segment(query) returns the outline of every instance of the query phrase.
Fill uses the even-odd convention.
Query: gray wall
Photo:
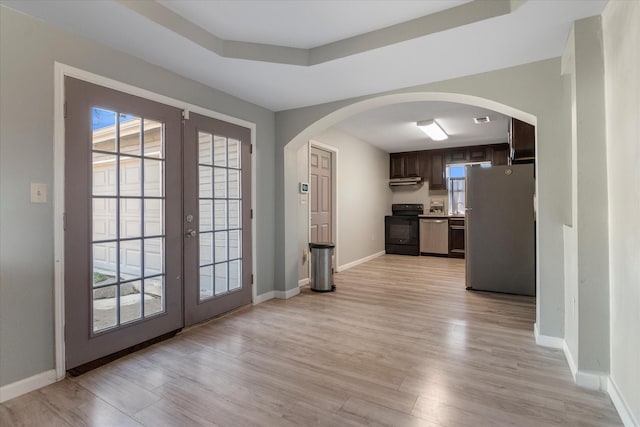
[[[309,212],[310,194],[304,195],[300,193],[298,208],[298,222],[297,220],[299,241],[298,254],[298,280],[308,279],[309,275],[309,251],[308,247],[309,223]],[[297,182],[309,182],[309,144],[305,144],[298,150],[297,157]]]
[[[572,369],[580,371],[606,374],[609,370],[609,292],[607,186],[607,172],[605,134],[605,123],[601,118],[605,116],[604,64],[602,46],[601,18],[597,16],[576,21],[569,36],[563,59],[563,71],[565,75],[565,93],[570,93],[570,108],[571,172],[571,227],[565,227],[565,300],[565,339],[574,365]]]
[[[0,6],[0,237],[0,385],[5,385],[54,368],[53,311],[53,193],[53,94],[54,60],[161,94],[255,123],[257,127],[257,208],[257,271],[258,295],[272,290],[274,277],[273,243],[274,237],[274,114],[267,110],[187,79],[143,61],[55,28],[42,22]],[[42,182],[47,184],[49,192],[47,204],[29,204],[29,182]]]
[[[539,264],[540,268],[538,293],[539,299],[538,325],[541,334],[556,337],[563,337],[564,310],[563,265],[563,219],[570,216],[570,197],[565,181],[570,180],[570,161],[564,149],[557,149],[570,142],[566,139],[568,125],[563,107],[563,89],[560,71],[560,60],[557,58],[476,75],[408,88],[390,93],[442,92],[471,95],[497,102],[537,117],[538,157],[537,173],[538,189]],[[284,148],[290,141],[304,139],[309,125],[316,132],[326,124],[326,128],[334,124],[331,119],[340,109],[384,94],[375,94],[369,96],[276,113],[276,163],[291,167],[295,166],[295,157],[288,154],[289,148]],[[276,273],[278,284],[288,289],[296,286],[297,274],[296,254],[298,246],[295,227],[286,229],[284,224],[290,224],[297,219],[288,212],[295,207],[290,194],[295,191],[295,175],[291,177],[287,167],[281,169],[276,166],[276,194],[282,194],[282,199],[276,200],[277,233],[276,250],[279,255]],[[504,110],[507,115],[514,115],[518,112]]]
[[[431,200],[443,200],[445,212],[448,212],[448,207],[449,203],[447,190],[430,190],[428,181],[426,179],[423,185],[416,189],[408,187],[396,187],[392,188],[392,203],[420,203],[424,204],[425,212],[427,212],[429,208]]]
[[[577,192],[577,204],[571,207],[577,214],[578,264],[578,287],[579,345],[578,370],[609,372],[609,313],[607,188],[605,124],[601,117],[605,116],[604,93],[604,68],[602,46],[601,17],[597,16],[576,21],[574,25],[575,39],[575,102],[577,123],[576,130],[577,148],[571,155],[576,157],[577,187],[572,190]]]
[[[337,181],[336,185],[337,189],[338,215],[337,220],[336,265],[339,270],[345,265],[375,254],[384,251],[384,216],[390,214],[391,194],[388,184],[389,154],[361,140],[335,129],[330,129],[312,138],[312,140],[338,149]],[[299,205],[299,254],[308,246],[308,205]],[[298,159],[299,176],[308,176],[308,158],[300,155]],[[307,278],[307,264],[300,264],[299,279]],[[298,150],[308,157],[308,149],[306,144]]]
[[[640,163],[640,26],[640,2],[627,2],[611,1],[604,10],[603,19],[606,102],[606,117],[609,212],[609,258],[611,313],[611,358],[610,379],[628,405],[628,410],[635,419],[635,425],[640,425],[640,333],[637,329],[640,325],[640,221],[640,173],[638,167]]]
[[[571,210],[565,221],[565,225],[563,229],[564,255],[565,321],[565,342],[572,358],[569,362],[572,370],[577,370],[576,362],[572,359],[578,360],[579,353],[578,338],[579,325],[578,312],[579,297],[578,286],[578,246],[576,226],[577,222],[577,209],[573,209],[577,204],[577,156],[573,155],[577,150],[577,112],[575,106],[576,87],[575,70],[575,33],[573,27],[569,35],[562,58],[563,92],[564,111],[570,124],[567,137],[570,142],[568,149],[570,179],[567,180],[571,197]]]

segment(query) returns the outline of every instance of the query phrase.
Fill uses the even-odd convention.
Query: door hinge
[[[254,284],[254,276],[255,275],[251,274],[251,284]]]
[[[63,105],[63,112],[64,118],[67,118],[67,102],[65,101]]]
[[[253,144],[250,144],[250,154],[254,153],[253,152]]]
[[[253,209],[250,209],[250,218],[253,219]]]
[[[63,230],[66,231],[67,225],[67,215],[65,211],[63,214]]]

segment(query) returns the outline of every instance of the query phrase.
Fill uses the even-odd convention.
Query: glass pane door
[[[65,331],[66,369],[72,369],[159,336],[171,333],[183,327],[182,248],[182,110],[72,78],[65,77],[65,217]]]
[[[91,143],[92,163],[92,275],[92,333],[99,333],[132,322],[138,321],[164,312],[164,288],[165,276],[164,263],[165,227],[164,124],[148,118],[138,117],[125,112],[93,107],[91,111],[92,121],[92,139]]]
[[[199,211],[199,253],[199,300],[203,301],[241,288],[242,255],[241,238],[242,234],[241,211],[242,202],[241,193],[241,175],[240,140],[198,131],[199,183],[198,189]]]
[[[250,254],[250,192],[249,129],[195,114],[191,114],[185,125],[185,156],[184,160],[185,180],[185,316],[187,324],[203,320],[251,302]]]

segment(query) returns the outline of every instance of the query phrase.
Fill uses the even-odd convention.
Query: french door
[[[186,318],[190,324],[216,315],[251,301],[250,268],[250,233],[243,210],[250,209],[249,198],[243,199],[251,182],[242,175],[249,161],[240,156],[248,145],[249,138],[220,130],[197,130],[201,134],[211,134],[210,175],[201,173],[206,143],[191,142],[187,136],[193,127],[189,119],[183,125],[182,110],[72,78],[65,77],[65,329],[66,369],[71,369],[183,327]],[[211,249],[211,264],[203,253],[205,247]],[[225,204],[225,224],[221,224],[223,200]],[[224,163],[221,158],[222,138],[225,142]],[[195,301],[188,298],[195,290],[199,296]],[[203,212],[209,212],[210,223],[203,217]],[[193,147],[201,158],[192,158]],[[212,190],[207,194],[205,181]],[[237,146],[238,158],[233,157]]]
[[[205,320],[251,302],[251,218],[250,195],[251,188],[250,129],[192,113],[185,123],[184,152],[185,250],[185,324],[189,325]]]

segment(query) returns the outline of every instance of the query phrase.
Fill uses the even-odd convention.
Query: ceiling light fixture
[[[417,126],[430,137],[433,141],[438,141],[447,140],[448,136],[445,131],[441,128],[435,120],[426,120],[417,122]]]
[[[480,124],[489,123],[491,120],[489,116],[483,116],[481,117],[477,117],[473,118],[474,123],[476,124]]]

